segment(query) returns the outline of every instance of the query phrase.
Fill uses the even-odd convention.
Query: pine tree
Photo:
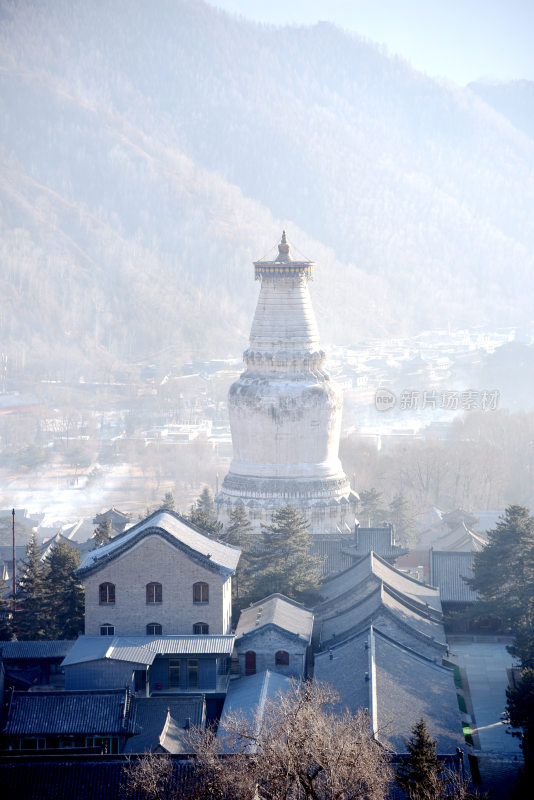
[[[17,639],[22,640],[43,639],[48,638],[48,628],[50,621],[48,611],[48,596],[46,579],[48,570],[47,565],[41,562],[36,533],[34,533],[26,549],[26,553],[18,583],[13,628]]]
[[[510,627],[514,636],[514,643],[509,649],[512,654],[520,658],[523,667],[534,667],[534,599],[532,593],[534,582],[534,519],[527,508],[512,504],[506,511],[494,529],[488,532],[488,544],[474,556],[473,575],[466,583],[479,592],[480,600],[473,606],[472,613],[501,619],[505,627]]]
[[[47,591],[49,617],[48,638],[57,639],[75,639],[84,628],[84,590],[83,586],[75,574],[75,570],[80,564],[80,557],[78,551],[70,545],[64,542],[59,542],[54,547],[48,560]]]
[[[171,491],[167,491],[164,496],[161,503],[161,507],[162,509],[174,511],[176,507],[173,493]]]
[[[400,493],[395,495],[389,506],[389,512],[388,517],[393,526],[395,532],[396,540],[406,546],[413,547],[416,539],[416,529],[414,519],[410,512],[410,506],[403,494]]]
[[[242,552],[232,583],[233,602],[236,606],[235,611],[239,611],[239,598],[249,596],[251,589],[250,581],[251,569],[249,554],[254,540],[250,537],[253,527],[243,504],[239,502],[231,513],[229,521],[221,537],[226,543],[239,547]]]
[[[308,603],[316,601],[319,596],[317,589],[320,581],[319,567],[321,559],[310,554],[311,542],[308,530],[308,521],[293,506],[289,505],[274,512],[271,525],[262,524],[261,536],[248,555],[249,564],[247,570],[247,577],[253,586],[251,599],[256,600],[278,591],[293,599]]]
[[[443,796],[447,781],[439,775],[441,771],[437,753],[437,741],[430,736],[425,720],[422,718],[413,726],[411,739],[405,741],[409,755],[398,768],[396,779],[397,784],[404,792],[409,800],[434,800]]]
[[[204,486],[200,495],[191,507],[189,515],[187,517],[188,520],[209,535],[218,536],[221,532],[223,527],[222,523],[217,520],[217,514],[212,494],[208,487]]]
[[[518,683],[511,688],[507,689],[507,708],[511,725],[515,728],[521,729],[521,746],[523,753],[524,765],[514,790],[513,798],[531,798],[534,775],[534,669],[529,668],[522,671]]]
[[[107,544],[111,538],[111,522],[107,516],[99,523],[98,527],[94,530],[95,547]]]

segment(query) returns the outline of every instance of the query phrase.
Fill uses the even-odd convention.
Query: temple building
[[[320,347],[319,335],[308,289],[308,281],[313,278],[314,262],[293,260],[284,231],[275,261],[254,262],[255,278],[262,283],[250,335],[250,344],[244,353],[245,370],[229,391],[229,412],[233,449],[233,459],[220,491],[215,498],[220,519],[225,523],[237,504],[244,504],[255,530],[259,531],[261,522],[270,523],[273,512],[289,503],[307,516],[314,541],[314,550],[327,556],[326,571],[337,571],[350,562],[341,552],[345,538],[352,536],[358,499],[343,471],[338,455],[343,396],[324,369],[325,353]]]

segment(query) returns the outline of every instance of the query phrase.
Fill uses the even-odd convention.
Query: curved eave
[[[235,570],[217,563],[182,542],[164,529],[159,527],[150,527],[142,530],[123,544],[116,547],[108,553],[104,553],[86,566],[82,563],[75,572],[79,577],[83,577],[99,570],[135,546],[146,537],[153,535],[158,535],[177,549],[204,567],[225,577],[229,577],[234,574]]]

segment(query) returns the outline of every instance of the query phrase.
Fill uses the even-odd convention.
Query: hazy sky
[[[241,14],[255,20],[277,24],[295,23],[312,24],[320,20],[328,20],[374,41],[386,44],[388,52],[402,55],[416,68],[433,76],[444,76],[461,84],[483,77],[504,80],[525,78],[534,80],[534,0],[208,0],[212,5]]]

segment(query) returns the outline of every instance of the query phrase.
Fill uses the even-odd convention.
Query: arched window
[[[115,604],[115,585],[112,583],[106,582],[99,585],[99,603],[108,605],[109,604]]]
[[[100,626],[100,635],[103,636],[114,636],[115,632],[114,626],[106,623]]]
[[[162,603],[162,584],[157,582],[151,582],[146,585],[146,604],[158,604]]]
[[[209,603],[209,585],[204,582],[196,582],[193,586],[193,603],[204,604]]]
[[[275,655],[275,666],[289,666],[289,652],[282,650],[278,650]]]
[[[158,623],[149,623],[146,627],[146,634],[149,635],[162,635],[162,625]]]
[[[202,622],[198,622],[193,625],[193,635],[209,635],[209,624]]]
[[[245,675],[251,675],[256,674],[256,655],[255,651],[247,651],[245,654]]]

